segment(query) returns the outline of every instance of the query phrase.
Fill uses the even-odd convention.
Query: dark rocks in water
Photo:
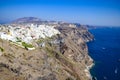
[[[97,78],[96,77],[92,77],[92,80],[97,80]]]

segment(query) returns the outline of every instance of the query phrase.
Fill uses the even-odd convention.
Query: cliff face
[[[0,40],[0,46],[1,50],[0,55],[1,53],[0,60],[0,80],[90,80],[89,70],[89,66],[93,63],[92,59],[88,56],[88,49],[86,43],[88,41],[92,40],[93,36],[85,29],[80,27],[81,28],[74,27],[76,28],[66,27],[57,27],[57,29],[62,33],[59,35],[55,36],[52,38],[46,40],[42,40],[45,42],[45,46],[40,47],[40,46],[36,49],[31,51],[21,48],[15,45],[10,42],[2,40]]]

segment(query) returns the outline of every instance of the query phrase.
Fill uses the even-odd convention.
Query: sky
[[[15,20],[15,19],[23,17],[37,17],[44,20],[53,20],[58,21],[73,22],[88,25],[105,26],[120,26],[120,0],[0,0],[0,21],[1,23],[4,22]]]

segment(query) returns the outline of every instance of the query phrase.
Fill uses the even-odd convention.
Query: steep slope
[[[86,42],[92,40],[93,36],[85,29],[84,28],[80,28],[74,27],[76,28],[64,27],[57,27],[57,29],[62,33],[58,35],[51,38],[42,40],[44,43],[45,41],[45,46],[43,47],[39,46],[37,49],[30,51],[23,48],[21,48],[15,45],[8,41],[5,41],[0,39],[0,51],[1,49],[0,55],[1,53],[0,60],[0,80],[89,80],[91,79],[89,71],[89,66],[93,64],[93,63],[92,59],[88,56],[88,52]]]

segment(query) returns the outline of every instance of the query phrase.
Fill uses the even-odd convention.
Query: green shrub
[[[16,37],[17,41],[15,42],[22,42],[20,38]]]
[[[26,48],[33,48],[33,45],[25,43],[26,42],[22,42],[22,46],[24,46]]]
[[[2,53],[4,50],[1,46],[0,49]]]

